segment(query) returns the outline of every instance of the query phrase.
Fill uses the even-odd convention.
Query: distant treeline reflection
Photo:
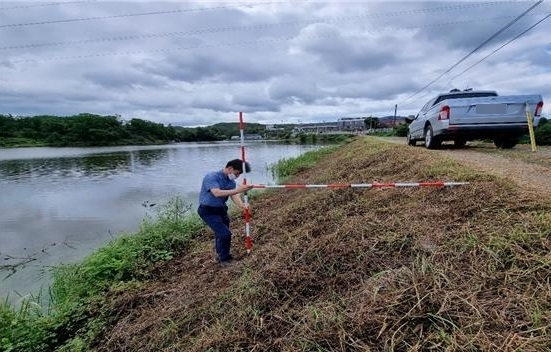
[[[0,161],[0,178],[7,180],[20,180],[22,177],[29,178],[39,177],[47,175],[56,175],[61,179],[69,177],[105,177],[109,175],[127,172],[134,172],[136,168],[150,167],[163,158],[167,158],[169,151],[165,149],[155,149],[153,150],[125,151],[110,153],[106,153],[75,157],[11,160]]]

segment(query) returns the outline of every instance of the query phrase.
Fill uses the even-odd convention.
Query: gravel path
[[[530,145],[519,145],[512,149],[508,150],[498,150],[493,144],[478,142],[469,142],[465,148],[456,149],[451,145],[444,144],[441,149],[433,150],[431,152],[442,154],[477,169],[483,170],[491,174],[511,180],[527,190],[535,191],[540,194],[551,195],[551,146],[538,146],[536,152],[532,152]],[[394,143],[406,144],[405,138],[390,137],[381,139]],[[424,148],[424,146],[418,146],[412,148]]]

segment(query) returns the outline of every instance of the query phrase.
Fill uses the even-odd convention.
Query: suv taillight
[[[536,107],[534,115],[536,116],[540,116],[542,111],[543,105],[543,101],[540,101],[536,106]]]
[[[445,120],[449,119],[450,115],[450,107],[446,105],[442,107],[439,114],[438,120]]]

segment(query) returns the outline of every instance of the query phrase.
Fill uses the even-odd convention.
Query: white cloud
[[[458,87],[493,89],[503,94],[542,94],[546,103],[543,110],[548,116],[551,103],[551,43],[551,18],[495,53],[490,54],[551,12],[551,5],[544,3],[497,35],[494,39],[417,95],[412,96],[528,9],[535,2],[413,1],[317,2],[313,1],[247,2],[220,1],[216,2],[84,1],[61,3],[3,2],[0,7],[0,113],[19,115],[95,113],[100,114],[119,114],[128,119],[136,117],[167,124],[192,126],[235,121],[238,111],[243,111],[247,121],[265,123],[335,120],[342,116],[391,115],[396,103],[400,115],[414,114],[432,94]],[[467,69],[481,59],[481,64]]]

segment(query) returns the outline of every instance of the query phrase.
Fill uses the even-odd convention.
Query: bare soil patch
[[[538,146],[536,152],[533,152],[530,145],[522,144],[508,150],[497,149],[492,143],[474,142],[469,142],[467,146],[459,149],[450,144],[444,144],[441,149],[430,151],[442,155],[488,173],[511,180],[520,186],[528,190],[549,195],[551,195],[551,146]],[[399,138],[393,137],[380,139],[393,143],[407,144],[405,138]],[[419,146],[414,148],[425,148]]]

